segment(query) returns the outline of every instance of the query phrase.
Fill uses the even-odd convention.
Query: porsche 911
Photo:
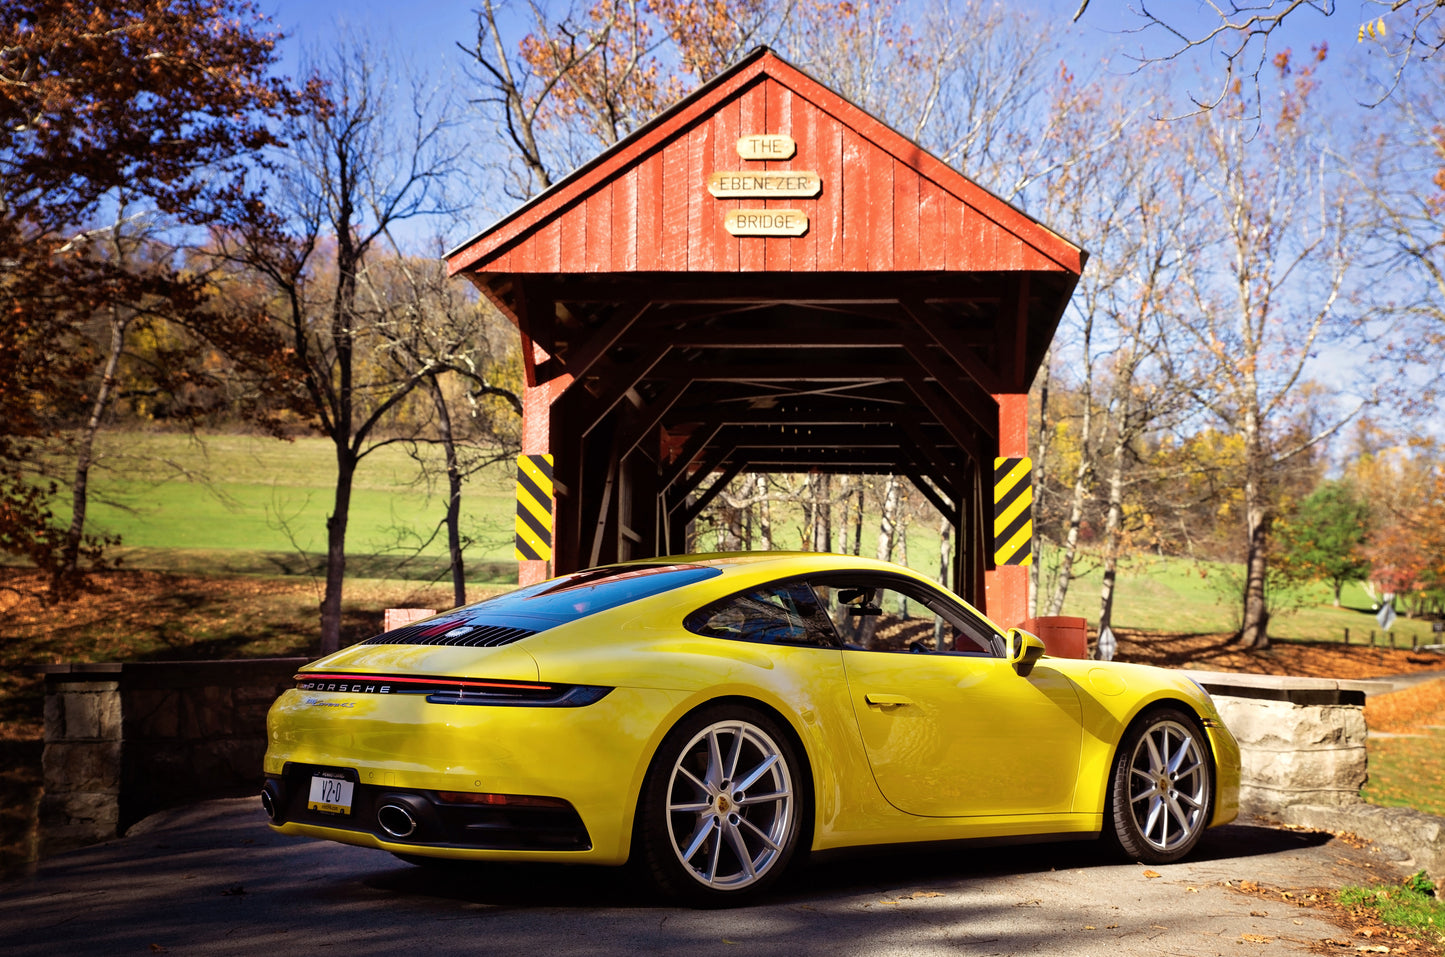
[[[1134,861],[1167,864],[1189,854],[1206,828],[1233,820],[1238,810],[1239,750],[1206,691],[1182,674],[1142,665],[1052,657],[1034,634],[999,626],[946,589],[904,567],[850,556],[765,552],[673,557],[623,563],[564,575],[394,629],[308,664],[270,710],[262,803],[275,830],[384,850],[415,863],[456,860],[630,864],[672,899],[703,906],[744,901],[765,890],[808,853],[875,845],[946,841],[1091,838]]]

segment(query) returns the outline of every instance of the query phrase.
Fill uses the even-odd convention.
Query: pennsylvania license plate
[[[311,779],[307,809],[331,814],[349,814],[352,806],[354,784],[338,775],[314,774]]]

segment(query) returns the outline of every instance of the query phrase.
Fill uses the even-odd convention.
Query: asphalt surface
[[[0,883],[0,955],[201,954],[205,955],[540,954],[555,957],[663,952],[693,955],[1100,955],[1256,955],[1307,954],[1317,942],[1349,936],[1322,912],[1239,891],[1241,880],[1287,889],[1331,887],[1399,876],[1380,850],[1316,833],[1235,824],[1208,832],[1189,862],[1155,868],[1106,862],[1095,844],[896,850],[811,862],[764,902],[748,908],[706,911],[659,906],[613,870],[555,866],[483,866],[438,871],[407,865],[382,852],[273,835],[253,798],[209,802],[152,816],[119,840],[53,857],[32,874]]]

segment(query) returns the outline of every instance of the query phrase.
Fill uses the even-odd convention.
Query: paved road
[[[812,864],[765,904],[741,910],[703,911],[656,907],[608,870],[556,867],[488,867],[441,873],[406,865],[380,852],[276,836],[269,831],[254,798],[209,802],[152,817],[118,841],[54,857],[33,875],[0,884],[0,955],[29,955],[345,955],[476,953],[560,957],[661,952],[690,955],[889,955],[1162,955],[1307,954],[1315,942],[1346,934],[1316,912],[1238,892],[1224,883],[1251,880],[1283,888],[1330,886],[1398,875],[1382,853],[1313,834],[1236,824],[1209,832],[1190,862],[1158,868],[1102,863],[1091,844],[877,853]]]

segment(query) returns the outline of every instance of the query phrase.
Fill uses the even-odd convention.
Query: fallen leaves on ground
[[[1114,629],[1119,642],[1115,660],[1168,667],[1230,672],[1344,679],[1359,679],[1438,670],[1445,679],[1445,656],[1433,653],[1374,646],[1346,645],[1332,641],[1277,640],[1265,651],[1249,651],[1235,642],[1233,634],[1187,634],[1135,629]]]
[[[1368,727],[1373,732],[1400,734],[1419,733],[1428,726],[1445,724],[1445,677],[1383,695],[1373,695],[1368,698],[1364,709]]]
[[[1327,889],[1311,888],[1281,889],[1246,880],[1222,882],[1224,887],[1268,901],[1275,901],[1311,910],[1349,932],[1351,940],[1329,938],[1319,941],[1320,952],[1388,953],[1408,957],[1445,957],[1445,951],[1438,947],[1382,925],[1376,913],[1365,907],[1348,907],[1338,904],[1333,893]]]

